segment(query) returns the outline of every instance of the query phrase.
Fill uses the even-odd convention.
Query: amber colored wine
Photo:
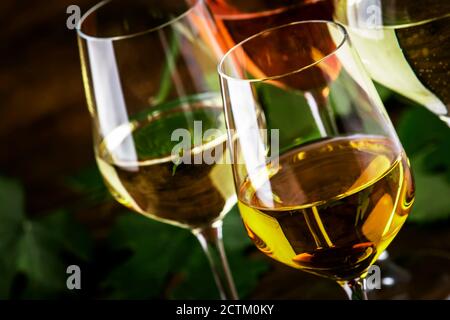
[[[220,33],[225,39],[228,50],[236,44],[257,33],[266,29],[277,26],[296,21],[311,20],[318,19],[331,20],[333,11],[332,0],[254,0],[250,1],[234,0],[206,0],[213,14]]]
[[[222,158],[227,156],[227,147],[225,129],[221,105],[206,107],[199,105],[190,112],[181,109],[156,113],[155,117],[150,116],[116,128],[101,141],[96,148],[97,162],[107,187],[118,201],[129,208],[154,219],[183,227],[200,228],[222,218],[236,202],[231,168]],[[192,129],[193,121],[202,121],[203,131],[212,128],[223,130],[223,135],[194,147],[182,156],[191,159],[190,164],[174,162],[171,152],[175,142],[171,142],[171,135],[174,130],[181,128]],[[217,147],[222,151],[218,163],[208,164],[202,160],[195,164],[195,157],[202,159],[205,153],[214,154]]]
[[[212,10],[218,31],[225,43],[223,50],[227,51],[240,42],[257,33],[267,29],[298,21],[313,20],[332,20],[333,5],[331,0],[260,0],[248,1],[226,0],[209,0],[208,3]],[[298,62],[297,67],[303,67],[313,63],[335,50],[335,44],[329,34],[328,27],[321,25],[316,25],[298,32],[296,44],[288,40],[292,35],[291,30],[279,31],[276,38],[264,38],[259,41],[254,41],[243,47],[247,59],[245,69],[252,77],[261,78],[292,72],[291,60],[287,60],[283,57],[281,52],[291,52],[295,56],[291,58]],[[277,84],[282,88],[289,87],[301,90],[310,90],[317,87],[321,87],[326,81],[320,68],[311,68],[302,74],[279,80]],[[305,46],[300,43],[314,43],[314,50],[305,50]],[[332,65],[333,69],[339,70],[339,65]],[[313,40],[322,36],[321,41]],[[279,50],[280,46],[286,50]],[[272,59],[265,59],[268,55]]]
[[[268,256],[292,267],[337,280],[346,280],[361,276],[393,239],[403,224],[411,208],[414,198],[414,185],[407,158],[402,150],[390,140],[375,136],[357,136],[335,138],[313,143],[287,152],[280,157],[279,164],[271,163],[261,170],[261,174],[247,179],[242,183],[238,196],[240,211],[249,236],[260,250]]]

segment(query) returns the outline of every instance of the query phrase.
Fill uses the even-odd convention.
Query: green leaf
[[[224,244],[230,266],[235,282],[236,287],[240,297],[244,298],[249,295],[257,284],[262,274],[267,271],[269,266],[266,261],[254,257],[250,257],[247,253],[249,248],[254,249],[254,245],[251,242],[246,233],[239,215],[237,207],[233,208],[224,221],[223,233],[224,235]],[[186,265],[182,267],[183,281],[174,290],[172,298],[179,299],[218,299],[219,295],[208,263],[205,255],[198,244],[196,243],[191,258]]]
[[[24,213],[24,199],[22,187],[17,181],[0,178],[0,272],[1,276],[0,287],[0,298],[9,298],[15,277],[19,274],[24,274],[28,284],[22,293],[22,297],[43,297],[39,294],[46,292],[59,292],[66,291],[66,267],[72,263],[65,261],[61,257],[68,254],[74,256],[77,262],[81,259],[88,259],[90,255],[91,243],[85,231],[73,220],[72,216],[64,212],[58,212],[50,214],[42,219],[34,220],[27,218]]]
[[[164,102],[170,94],[172,87],[172,78],[175,71],[177,58],[179,54],[180,44],[179,46],[180,38],[176,35],[179,35],[174,31],[170,40],[169,48],[166,52],[166,63],[164,67],[163,71],[161,75],[159,92],[157,94],[152,100],[152,104],[157,105]]]
[[[450,218],[450,128],[436,116],[423,107],[416,107],[408,109],[401,118],[397,128],[399,136],[406,151],[410,159],[415,179],[416,189],[416,197],[413,209],[408,220],[409,222],[428,223]]]
[[[20,233],[22,232],[23,210],[23,190],[19,183],[13,180],[1,178],[0,181],[0,273],[1,277],[0,286],[0,299],[4,299],[8,297],[13,280],[16,273],[16,265],[18,246],[21,239]]]
[[[73,215],[61,210],[59,210],[43,217],[36,221],[35,220],[35,225],[39,226],[41,230],[46,232],[45,237],[48,238],[48,242],[56,246],[55,250],[60,250],[67,252],[84,261],[88,261],[92,259],[93,250],[92,245],[92,240],[84,227],[74,219]],[[51,230],[51,233],[46,231]]]
[[[135,214],[128,214],[119,218],[110,238],[111,252],[131,251],[131,256],[110,273],[104,285],[113,291],[110,297],[124,299],[149,299],[163,296],[180,299],[210,299],[219,297],[206,257],[196,239],[189,231],[169,226]],[[233,209],[224,221],[224,240],[227,253],[238,290],[242,296],[246,296],[254,287],[261,273],[267,270],[266,263],[249,257],[246,253],[249,247],[253,247],[246,235],[238,214],[237,209]]]
[[[404,113],[399,123],[397,128],[400,138],[405,149],[410,156],[423,152],[424,148],[433,147],[440,152],[440,158],[445,159],[445,155],[448,155],[448,148],[446,148],[445,143],[449,141],[450,133],[450,128],[436,116],[423,107],[410,108],[410,109]]]
[[[8,223],[17,223],[23,219],[23,205],[24,203],[22,186],[16,181],[4,178],[0,178],[0,210],[1,208],[0,215],[1,220],[0,227],[0,234],[2,234],[2,231],[7,231]],[[0,249],[2,244],[0,242]]]
[[[450,140],[446,140],[440,142],[434,149],[427,154],[424,160],[424,165],[427,170],[431,172],[446,172],[447,183],[450,183]]]
[[[394,92],[386,87],[379,83],[374,81],[374,84],[377,91],[382,101],[386,101],[394,95]]]
[[[330,91],[329,100],[332,108],[337,114],[342,115],[349,115],[352,111],[352,100],[348,93],[346,88],[342,84],[340,81],[336,81],[331,84]]]
[[[261,84],[258,88],[258,94],[261,101],[261,107],[264,108],[265,117],[265,121],[268,121],[267,125],[267,129],[279,129],[279,135],[280,151],[287,150],[302,143],[322,137],[318,128],[317,129],[316,123],[306,100],[303,95],[299,94],[294,91],[285,90],[269,84]]]
[[[186,151],[190,150],[193,145],[199,145],[206,141],[202,141],[203,136],[196,137],[194,133],[195,121],[201,122],[202,132],[198,132],[201,136],[207,129],[218,129],[225,133],[225,122],[222,109],[217,107],[221,105],[220,96],[213,92],[208,92],[184,97],[169,101],[154,108],[148,109],[134,116],[133,119],[142,123],[148,122],[133,133],[134,142],[139,158],[143,159],[170,155],[174,149],[181,142],[172,140],[173,133],[177,130],[184,129],[190,133],[189,147]]]
[[[110,245],[112,250],[118,252],[125,250],[131,251],[131,257],[112,271],[103,285],[114,290],[110,298],[121,299],[146,299],[157,297],[162,291],[164,283],[172,270],[181,263],[185,262],[186,256],[190,254],[190,247],[194,245],[193,238],[188,231],[176,228],[144,217],[135,213],[130,213],[119,217],[110,237]]]
[[[33,284],[57,290],[62,290],[65,286],[65,279],[66,277],[64,264],[59,258],[57,254],[55,244],[51,242],[47,235],[50,230],[45,229],[38,223],[28,221],[24,221],[23,226],[23,232],[17,246],[17,272],[21,272],[25,274]]]
[[[443,174],[435,173],[431,173],[425,169],[426,165],[427,154],[423,153],[411,158],[412,167],[415,179],[416,189],[416,196],[413,209],[408,219],[409,222],[424,223],[434,222],[450,218],[450,183]]]
[[[74,175],[66,179],[68,187],[84,196],[83,202],[88,202],[85,204],[95,204],[104,202],[111,199],[111,197],[103,182],[102,177],[97,165],[91,165],[85,168],[84,168]]]

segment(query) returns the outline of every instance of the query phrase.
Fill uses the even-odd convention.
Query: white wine
[[[253,181],[248,178],[242,184],[238,193],[238,202],[242,217],[249,236],[263,253],[289,266],[329,278],[340,280],[352,279],[364,273],[393,239],[403,224],[411,208],[414,198],[414,189],[412,177],[407,159],[403,151],[390,140],[381,137],[357,135],[349,137],[328,139],[291,150],[280,157],[279,164],[269,163],[266,168],[261,169],[261,176],[270,178],[253,177]]]
[[[117,128],[110,133],[97,145],[96,152],[97,162],[106,184],[113,195],[120,203],[148,217],[172,224],[193,229],[208,225],[222,218],[236,202],[234,187],[230,165],[221,160],[227,156],[227,143],[221,105],[207,106],[198,102],[189,112],[181,107],[165,112],[159,112],[154,116],[148,116]],[[171,135],[174,130],[182,128],[191,129],[193,121],[202,121],[203,130],[214,128],[222,132],[222,135],[210,141],[203,141],[191,149],[183,156],[191,159],[190,163],[177,164],[171,151],[175,143],[171,141]],[[218,163],[208,164],[203,161],[195,164],[194,158],[209,153],[214,153],[217,148],[223,150]]]
[[[369,21],[348,16],[344,18],[344,12],[358,12],[371,9],[360,3],[346,8],[342,7],[337,9],[336,19],[347,26],[351,40],[372,78],[387,87],[423,105],[436,114],[450,126],[450,53],[450,5],[443,3],[437,7],[438,2],[432,1],[436,6],[420,1],[403,1],[394,18],[388,16],[389,11],[383,13],[388,17],[380,16],[378,21],[371,25]],[[403,21],[399,16],[403,11],[408,12],[410,21]],[[343,7],[347,1],[338,1]]]

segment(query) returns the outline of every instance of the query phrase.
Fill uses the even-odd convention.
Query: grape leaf
[[[67,187],[80,194],[83,195],[83,198],[78,205],[84,207],[94,204],[102,203],[106,201],[110,201],[112,197],[105,186],[103,182],[102,177],[97,165],[94,164],[81,170],[74,175],[66,178],[66,183]]]
[[[382,101],[386,101],[394,95],[394,92],[386,87],[379,83],[374,81],[374,84],[377,91]]]
[[[108,276],[104,285],[111,290],[111,298],[130,299],[145,299],[161,297],[183,299],[210,299],[219,297],[207,260],[196,239],[189,231],[169,226],[135,214],[128,214],[119,218],[110,238],[111,252],[118,252],[125,249],[131,250],[131,257],[115,268]],[[260,275],[267,270],[267,263],[250,257],[245,253],[251,245],[250,241],[246,235],[238,214],[237,209],[233,209],[224,221],[224,238],[225,246],[237,287],[242,297],[248,295],[254,287]]]
[[[410,222],[427,223],[450,218],[450,199],[448,195],[450,194],[450,129],[446,124],[433,114],[423,107],[416,107],[408,109],[401,118],[397,128],[399,136],[406,151],[410,159],[415,179],[416,189],[416,197],[413,209],[408,220]]]
[[[209,129],[218,129],[224,132],[225,122],[221,109],[217,108],[221,103],[220,96],[213,92],[193,95],[180,98],[167,102],[156,107],[147,109],[133,116],[133,120],[144,122],[152,118],[152,121],[141,127],[133,133],[134,142],[139,158],[150,158],[170,155],[174,149],[180,142],[172,139],[173,133],[177,130],[187,130],[190,134],[190,144],[197,145],[208,141],[202,141],[204,132]],[[196,137],[194,131],[195,125],[195,121],[201,122],[200,137]]]
[[[26,277],[26,287],[21,290],[20,296],[27,298],[42,297],[40,293],[47,292],[55,293],[67,290],[66,285],[66,269],[70,261],[63,261],[62,254],[68,254],[77,262],[90,257],[91,245],[89,238],[83,229],[76,223],[71,215],[61,211],[53,213],[36,220],[28,218],[24,213],[24,193],[22,187],[17,181],[0,178],[0,272],[1,276],[0,287],[0,298],[9,298],[16,278],[20,273]]]
[[[20,235],[19,234],[22,228],[21,223],[23,219],[23,193],[20,185],[15,181],[0,179],[0,272],[1,276],[0,287],[0,299],[7,298],[15,275],[15,260],[17,260],[17,245],[20,239]]]
[[[262,84],[258,88],[258,94],[260,101],[260,106],[264,109],[265,117],[264,121],[267,121],[267,129],[279,129],[279,143],[281,151],[286,150],[305,142],[316,139],[321,137],[319,130],[316,126],[313,115],[304,96],[295,92],[282,89],[272,85]]]
[[[440,152],[442,160],[447,160],[444,155],[448,155],[449,150],[445,146],[445,142],[449,141],[450,133],[450,128],[436,116],[426,109],[422,107],[415,107],[407,110],[401,118],[397,127],[398,133],[403,145],[410,157],[418,153],[428,152],[427,148],[432,147]]]
[[[235,207],[228,215],[224,222],[224,243],[233,277],[240,297],[247,297],[253,290],[262,274],[267,271],[269,266],[266,261],[253,257],[248,256],[247,252],[249,248],[254,248],[244,229],[237,207]],[[181,270],[184,281],[179,284],[174,290],[172,298],[179,299],[209,299],[213,298],[218,299],[219,295],[210,269],[205,256],[199,245],[195,243],[191,258]]]
[[[148,219],[135,213],[130,212],[118,218],[109,240],[109,244],[113,252],[120,252],[124,250],[131,250],[131,257],[115,268],[108,276],[104,284],[105,288],[112,288],[111,298],[118,299],[146,299],[157,297],[161,292],[164,284],[172,269],[185,260],[190,253],[190,248],[193,244],[192,234],[185,230],[178,230],[168,225]]]
[[[408,222],[427,223],[450,218],[450,184],[443,174],[435,173],[431,173],[425,169],[426,165],[427,153],[422,153],[411,158],[412,167],[415,179],[416,189],[416,196],[413,209],[408,219]]]

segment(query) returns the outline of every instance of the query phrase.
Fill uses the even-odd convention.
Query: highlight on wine
[[[344,138],[334,138],[295,149],[283,154],[276,168],[270,163],[260,171],[270,172],[268,179],[246,179],[242,184],[238,193],[240,211],[248,234],[262,252],[281,262],[298,269],[338,280],[348,280],[359,276],[370,266],[393,239],[405,221],[410,210],[414,197],[413,179],[404,153],[398,154],[395,144],[384,138],[373,136],[351,136]]]

